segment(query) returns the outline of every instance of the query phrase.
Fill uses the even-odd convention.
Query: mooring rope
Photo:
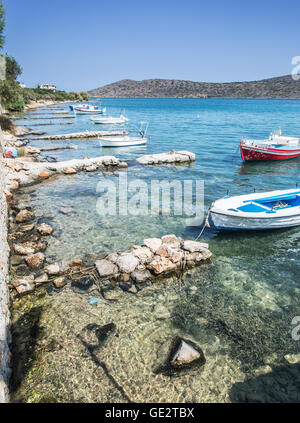
[[[197,241],[203,234],[206,228],[210,226],[209,224],[209,220],[211,209],[209,209],[207,215],[206,220],[205,218],[205,223],[201,231],[197,237],[196,236],[195,241]]]

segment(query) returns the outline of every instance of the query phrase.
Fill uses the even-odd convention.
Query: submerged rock
[[[170,364],[174,367],[176,367],[192,363],[193,361],[197,360],[201,357],[199,352],[194,348],[183,340],[181,340],[177,350],[174,355],[170,362]]]
[[[157,318],[162,320],[169,319],[171,318],[171,314],[169,310],[163,305],[161,304],[159,304],[155,306],[153,311]]]
[[[34,291],[35,287],[34,281],[34,277],[31,275],[30,276],[24,277],[21,279],[14,280],[12,284],[18,293],[19,294],[26,294]]]
[[[49,280],[48,275],[45,273],[44,273],[39,276],[35,278],[34,282],[36,286],[39,286],[43,284],[48,282]]]
[[[49,224],[43,223],[37,227],[37,231],[42,235],[51,235],[53,233],[53,229]]]
[[[147,281],[148,280],[152,279],[153,276],[152,275],[149,271],[150,270],[144,269],[146,270],[137,270],[131,273],[131,278],[137,283],[143,283]]]
[[[293,364],[300,363],[300,353],[296,354],[288,354],[283,357],[291,364]]]
[[[56,288],[60,288],[64,286],[65,284],[66,286],[67,281],[65,276],[61,276],[56,278],[52,281],[53,283]]]
[[[34,218],[34,214],[28,210],[26,209],[24,210],[22,210],[17,214],[15,219],[17,223],[21,223],[29,221],[33,219]]]
[[[191,341],[182,338],[177,336],[171,341],[171,345],[168,352],[167,357],[161,365],[156,369],[155,373],[162,373],[171,376],[177,372],[185,369],[187,370],[195,366],[199,366],[200,367],[204,365],[206,361],[202,349],[198,345]]]

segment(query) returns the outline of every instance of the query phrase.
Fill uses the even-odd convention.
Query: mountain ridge
[[[210,82],[200,82],[184,80],[156,79],[148,79],[140,81],[125,79],[93,89],[87,92],[92,96],[109,97],[131,97],[136,98],[140,97],[149,98],[229,98],[286,98],[295,99],[300,98],[300,81],[294,81],[291,75],[283,75],[285,76],[274,77],[255,81],[214,83]]]

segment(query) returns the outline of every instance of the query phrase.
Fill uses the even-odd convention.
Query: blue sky
[[[5,52],[16,57],[23,69],[21,81],[32,87],[45,82],[56,83],[59,89],[74,90],[86,90],[127,78],[139,80],[153,78],[179,79],[216,82],[254,80],[291,73],[291,57],[300,55],[299,21],[300,5],[297,1],[258,0],[247,1],[213,0],[172,0],[124,0],[2,0],[7,12],[5,33],[6,39]]]

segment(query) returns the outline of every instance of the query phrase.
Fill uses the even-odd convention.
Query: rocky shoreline
[[[7,283],[9,276],[8,270],[9,264],[9,249],[7,241],[7,227],[8,223],[7,214],[7,207],[6,198],[4,194],[5,186],[4,174],[2,160],[0,158],[0,403],[9,402],[9,380],[11,372],[10,365],[10,354],[9,345],[11,341],[10,328],[9,296]],[[3,135],[0,128],[0,154],[2,157],[3,149]]]

